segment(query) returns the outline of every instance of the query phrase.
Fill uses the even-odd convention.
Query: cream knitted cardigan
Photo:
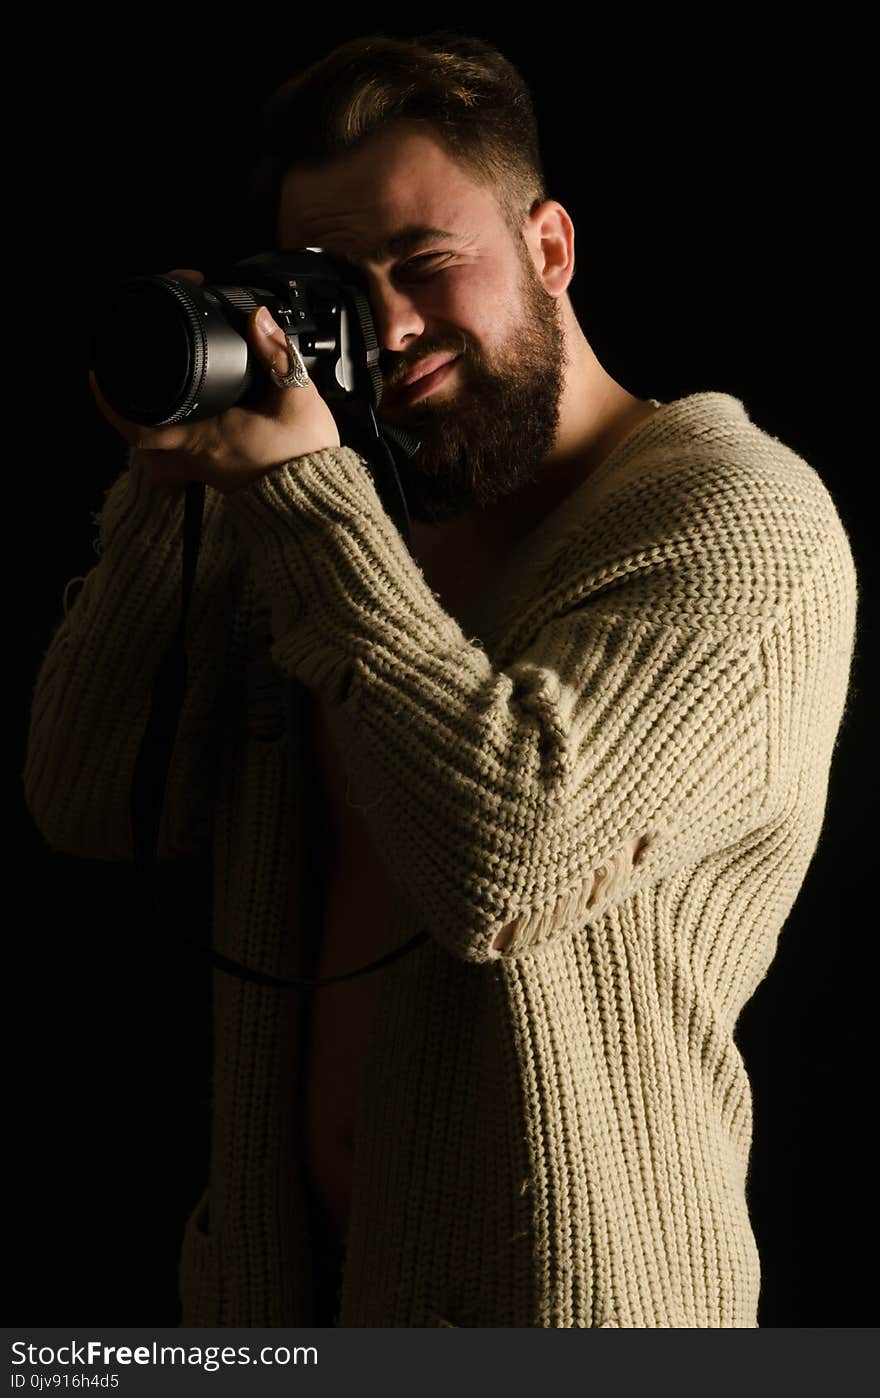
[[[328,699],[350,779],[396,896],[388,949],[425,927],[430,939],[383,971],[368,1059],[342,1299],[342,1326],[755,1327],[761,1270],[745,1197],[752,1125],[749,1081],[733,1035],[739,1013],[764,976],[821,834],[831,759],[846,702],[858,592],[849,540],[827,489],[812,466],[752,422],[739,399],[705,391],[663,405],[509,555],[502,574],[461,625],[444,611],[384,511],[359,455],[345,447],[298,459],[228,497],[209,490],[190,623],[190,683],[171,772],[159,853],[172,856],[212,844],[216,946],[237,959],[279,975],[305,974],[302,917],[287,917],[289,890],[303,887],[302,832],[313,800],[303,781],[299,704],[308,685]],[[183,488],[149,489],[131,464],[108,491],[100,519],[100,557],[51,639],[36,681],[25,773],[27,806],[51,847],[76,855],[131,860],[128,791],[154,674],[178,618]],[[302,992],[268,989],[216,972],[211,1177],[187,1224],[179,1269],[183,1325],[262,1326],[310,1324],[313,1301],[294,1110],[302,1021]],[[647,842],[635,863],[621,851],[636,836]],[[501,952],[491,943],[511,923],[514,938]]]

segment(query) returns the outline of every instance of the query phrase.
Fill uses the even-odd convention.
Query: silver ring
[[[303,359],[298,348],[289,335],[285,333],[285,337],[291,367],[287,373],[282,374],[273,368],[269,369],[270,377],[278,387],[285,388],[293,386],[306,387],[310,381],[310,377]]]

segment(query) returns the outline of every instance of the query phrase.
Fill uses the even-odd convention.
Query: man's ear
[[[537,205],[529,215],[526,240],[538,274],[548,294],[558,297],[566,291],[574,273],[574,225],[565,208],[556,200],[548,200]]]

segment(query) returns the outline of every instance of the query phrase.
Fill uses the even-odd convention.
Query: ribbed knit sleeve
[[[34,683],[24,774],[24,799],[37,826],[53,850],[78,856],[125,860],[133,857],[129,802],[134,765],[147,720],[154,677],[178,626],[182,599],[181,569],[184,486],[150,486],[131,452],[128,466],[107,491],[99,517],[98,562],[88,573],[70,606],[52,635]],[[187,621],[188,685],[169,775],[158,853],[162,858],[191,852],[206,842],[210,825],[212,786],[212,737],[234,612],[234,587],[245,559],[235,535],[218,506],[219,495],[207,487],[196,578]]]
[[[823,689],[834,666],[846,668],[852,640],[854,585],[845,537],[824,486],[804,462],[770,470],[735,448],[728,461],[706,448],[704,463],[667,461],[597,513],[564,531],[558,549],[544,557],[539,587],[495,660],[444,611],[382,508],[360,456],[345,447],[295,460],[223,500],[249,544],[270,600],[276,662],[325,697],[349,770],[351,799],[361,808],[398,893],[417,919],[455,956],[478,963],[530,952],[602,913],[609,903],[752,833],[769,819],[783,789],[782,768],[796,759],[796,735],[809,732],[811,695]],[[834,685],[820,742],[840,718],[839,686]],[[792,676],[792,648],[815,672]],[[500,951],[492,943],[504,928],[509,941]],[[642,842],[635,863],[629,841]]]

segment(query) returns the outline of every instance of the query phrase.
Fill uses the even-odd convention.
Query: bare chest
[[[371,1027],[382,970],[310,991],[304,1043],[302,1115],[301,1129],[305,1163],[311,1185],[343,1240],[347,1230],[357,1121],[361,1108]],[[325,813],[325,867],[317,909],[317,926],[306,929],[309,939],[318,942],[313,974],[318,979],[344,974],[380,957],[388,950],[387,929],[390,898],[386,877],[361,813],[350,804],[346,771],[329,729],[323,704],[316,699],[313,708],[314,759]]]
[[[347,1231],[352,1185],[356,1127],[362,1107],[371,1032],[382,970],[310,991],[304,1043],[301,1137],[309,1182],[343,1240]],[[316,926],[306,929],[308,938],[317,944],[313,976],[322,978],[345,973],[379,958],[391,949],[388,938],[391,897],[387,876],[364,816],[354,803],[343,755],[337,748],[324,702],[314,695],[310,729],[317,802],[310,805],[309,818],[320,821],[323,830],[324,868],[319,897],[314,900]],[[443,608],[453,616],[465,611],[481,572],[472,559],[454,568],[449,557],[435,556],[424,567],[425,578]]]

